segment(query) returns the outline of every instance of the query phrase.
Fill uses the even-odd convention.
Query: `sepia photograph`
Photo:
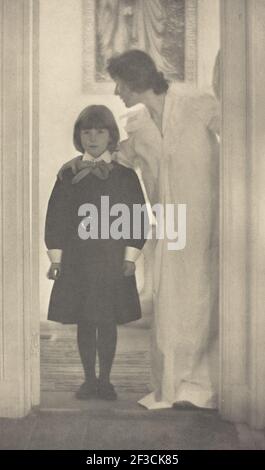
[[[78,461],[86,465],[161,464],[180,465],[186,461],[182,451],[265,451],[265,90],[265,0],[0,0],[0,44],[1,62],[0,85],[0,171],[1,175],[0,210],[0,450],[83,451]],[[222,457],[212,454],[212,465]]]

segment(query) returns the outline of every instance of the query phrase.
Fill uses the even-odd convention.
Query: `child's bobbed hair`
[[[106,106],[102,105],[92,105],[85,108],[79,115],[76,121],[74,126],[73,141],[75,148],[79,151],[83,153],[84,149],[81,144],[80,131],[86,129],[108,129],[110,136],[110,142],[108,146],[108,149],[111,153],[115,151],[120,138],[119,130],[114,117],[112,113]]]

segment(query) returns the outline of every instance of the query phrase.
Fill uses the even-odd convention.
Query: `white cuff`
[[[136,261],[139,256],[141,252],[142,251],[134,247],[128,246],[127,246],[125,250],[125,253],[124,260],[133,262],[137,262]]]
[[[51,249],[47,251],[48,256],[52,264],[53,263],[60,263],[62,258],[62,253],[64,252],[60,249]]]

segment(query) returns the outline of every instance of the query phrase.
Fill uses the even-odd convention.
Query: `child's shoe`
[[[117,394],[115,390],[113,385],[109,382],[104,382],[98,381],[98,397],[104,400],[108,400],[112,401],[117,400]]]
[[[88,382],[84,382],[80,387],[75,394],[75,397],[80,400],[84,400],[89,399],[96,398],[98,397],[97,390],[97,383],[95,382],[92,383]]]

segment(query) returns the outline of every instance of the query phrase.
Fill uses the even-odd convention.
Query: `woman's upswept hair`
[[[151,89],[158,95],[167,91],[169,85],[162,72],[158,71],[152,58],[148,54],[141,50],[132,49],[111,58],[108,63],[107,69],[110,75],[114,80],[118,78],[124,81],[131,90],[140,93],[145,91]]]
[[[115,151],[120,138],[119,130],[114,117],[112,113],[106,106],[102,105],[92,105],[85,108],[79,115],[76,121],[74,126],[73,141],[75,148],[83,154],[84,150],[81,143],[80,131],[86,129],[108,129],[110,136],[110,141],[108,149],[111,153]]]

